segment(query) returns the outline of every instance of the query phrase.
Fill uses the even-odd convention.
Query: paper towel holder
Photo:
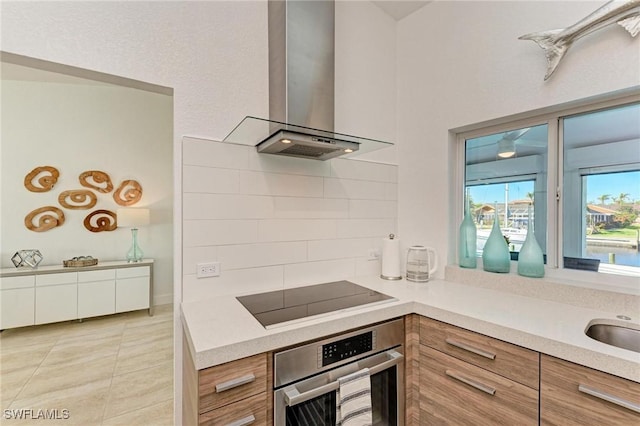
[[[393,281],[394,280],[400,280],[402,279],[402,275],[393,276],[391,275],[385,275],[383,272],[380,276],[381,279],[389,280]],[[396,236],[393,234],[389,234],[389,240],[394,240]],[[383,251],[383,263],[384,261],[384,249]],[[399,264],[399,260],[398,258],[398,262]],[[383,266],[383,270],[385,269]]]

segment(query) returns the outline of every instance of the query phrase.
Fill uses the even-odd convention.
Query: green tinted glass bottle
[[[494,221],[492,229],[483,249],[483,253],[482,257],[483,261],[483,268],[485,271],[501,273],[508,273],[510,270],[510,256],[509,249],[500,229],[498,213],[496,203],[494,210]]]
[[[465,197],[465,207],[464,218],[460,226],[459,233],[458,252],[459,266],[466,268],[477,268],[477,263],[476,252],[477,230],[469,210],[469,201],[468,197]]]

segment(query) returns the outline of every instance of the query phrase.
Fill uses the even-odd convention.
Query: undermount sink
[[[601,322],[601,320],[593,320],[584,332],[588,337],[606,344],[640,353],[640,325],[631,323],[619,324],[613,324]]]

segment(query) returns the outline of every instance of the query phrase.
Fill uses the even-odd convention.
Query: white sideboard
[[[44,266],[33,269],[0,269],[0,330],[11,328],[86,318],[143,309],[148,309],[149,315],[153,315],[153,259],[145,259],[141,262],[131,263],[124,261],[101,262],[95,266],[83,267]]]

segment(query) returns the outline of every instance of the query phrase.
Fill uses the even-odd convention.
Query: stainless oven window
[[[397,378],[397,368],[391,368],[377,374],[371,376],[371,384],[372,416],[372,426],[397,426],[398,410],[397,391],[398,387]]]
[[[393,367],[371,376],[372,426],[398,426],[397,420],[398,416],[397,384],[397,368]],[[315,398],[293,406],[286,406],[286,426],[336,426],[336,391],[331,391]]]
[[[286,407],[286,426],[295,426],[306,425],[313,426],[336,425],[336,392],[334,391],[311,400],[299,404],[294,406],[290,406]]]

